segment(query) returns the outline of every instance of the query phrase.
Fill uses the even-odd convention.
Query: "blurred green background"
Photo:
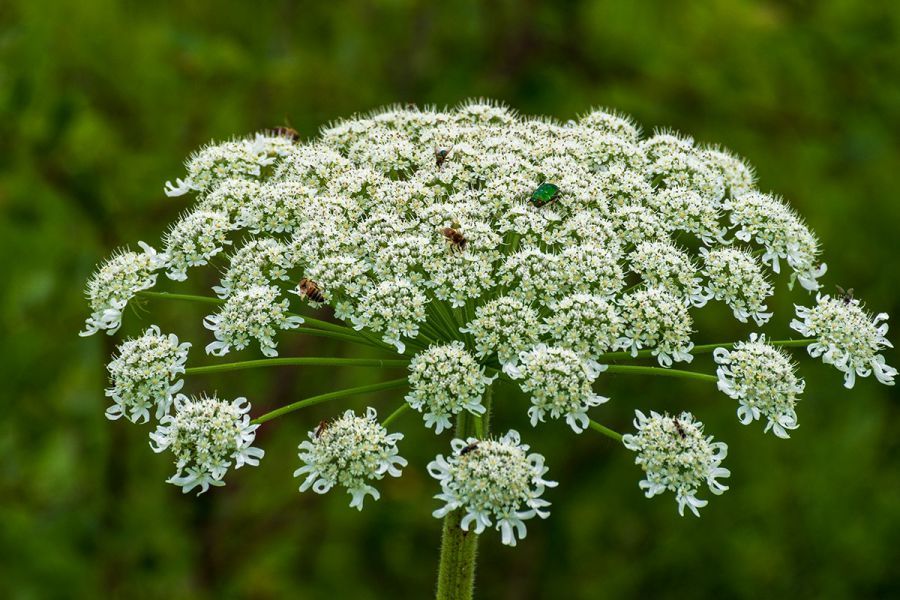
[[[757,166],[761,188],[783,193],[806,217],[825,243],[829,285],[853,286],[874,310],[900,315],[898,252],[900,141],[900,3],[851,0],[670,2],[501,1],[266,3],[7,0],[0,5],[0,379],[0,596],[15,598],[320,598],[426,597],[432,592],[440,529],[424,464],[447,443],[423,432],[414,415],[404,416],[406,475],[381,486],[384,498],[360,513],[346,507],[350,496],[297,494],[295,446],[318,420],[339,410],[325,406],[270,423],[257,438],[268,454],[260,467],[231,473],[227,486],[197,498],[164,483],[171,460],[148,449],[148,428],[104,419],[104,362],[116,339],[76,337],[87,311],[81,290],[94,265],[116,246],[142,239],[153,244],[185,203],[162,195],[163,182],[181,174],[183,157],[205,141],[288,123],[309,136],[330,120],[392,102],[453,104],[469,96],[492,96],[522,111],[568,119],[597,104],[631,113],[647,129],[670,126],[731,148]],[[694,410],[712,433],[730,444],[731,491],[709,503],[701,519],[679,518],[671,496],[646,501],[636,485],[640,474],[630,454],[596,434],[573,435],[562,425],[531,431],[517,411],[498,406],[497,427],[517,426],[551,465],[553,516],[531,524],[524,544],[509,550],[493,535],[483,536],[477,586],[481,598],[718,597],[899,597],[900,586],[900,418],[896,392],[867,378],[846,392],[840,374],[806,359],[800,368],[809,385],[799,410],[801,426],[787,443],[736,422],[733,404],[704,383],[609,379],[602,421],[624,431],[634,407]],[[363,384],[385,373],[286,369],[190,379],[187,387],[248,396],[259,410],[341,385]],[[151,316],[128,313],[124,335],[156,322],[195,343],[193,359],[203,361],[202,307],[155,304]],[[736,338],[749,332],[721,312],[701,321],[698,343]],[[782,282],[771,332],[787,336],[792,301],[809,302],[802,292],[787,293]],[[283,354],[340,354],[347,349],[284,335]],[[386,415],[402,396],[386,394],[351,400],[346,406],[375,405]]]

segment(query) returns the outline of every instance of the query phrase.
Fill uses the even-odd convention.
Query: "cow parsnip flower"
[[[651,287],[626,294],[620,301],[621,312],[626,324],[623,337],[619,341],[620,346],[631,351],[634,356],[641,348],[650,348],[661,366],[670,367],[674,361],[691,362],[693,358],[690,352],[694,344],[690,340],[692,329],[692,321],[684,301],[665,289],[658,287]]]
[[[431,347],[415,356],[409,366],[409,382],[411,390],[405,400],[416,410],[422,413],[427,427],[434,427],[436,434],[452,427],[450,418],[464,410],[475,415],[484,414],[486,409],[482,402],[482,398],[486,390],[497,376],[487,376],[475,357],[466,350],[462,342],[457,341],[446,345]]]
[[[273,286],[254,286],[246,290],[241,290],[229,296],[220,312],[207,316],[204,320],[204,326],[214,332],[216,340],[206,346],[206,353],[221,357],[233,349],[240,350],[248,346],[251,339],[256,339],[263,354],[272,357],[277,356],[277,343],[274,338],[278,330],[297,328],[303,321],[303,317],[288,314],[289,300],[280,298],[280,290]]]
[[[531,395],[532,406],[528,412],[532,426],[544,421],[547,415],[554,419],[564,418],[575,433],[581,433],[588,425],[587,409],[610,400],[593,392],[592,385],[598,376],[606,367],[590,359],[585,359],[568,349],[537,344],[532,350],[520,352],[518,364],[506,363],[503,369],[512,379],[517,379],[522,390]]]
[[[182,281],[187,280],[187,269],[208,264],[209,259],[216,255],[232,242],[226,238],[232,227],[227,214],[223,212],[199,210],[185,215],[173,225],[165,237],[165,248],[163,259],[167,268],[166,274],[171,280]]]
[[[162,416],[155,431],[150,434],[152,450],[159,453],[169,449],[175,456],[176,473],[166,482],[181,486],[184,494],[197,487],[201,488],[198,495],[207,491],[210,486],[223,486],[225,475],[230,467],[239,468],[245,465],[257,466],[265,451],[252,446],[258,425],[251,424],[249,415],[250,405],[243,396],[230,402],[212,396],[188,397],[180,393],[174,400],[175,413]]]
[[[187,342],[181,343],[175,334],[162,335],[158,326],[152,325],[141,337],[127,340],[117,347],[117,353],[106,367],[109,373],[110,387],[106,389],[106,395],[113,400],[113,405],[105,411],[108,418],[114,420],[123,416],[132,422],[146,423],[149,419],[151,408],[155,408],[155,418],[159,420],[168,413],[174,396],[182,387],[184,382],[179,376],[185,372],[185,366],[191,344]]]
[[[697,494],[706,486],[713,494],[720,494],[729,489],[717,479],[730,477],[730,471],[720,466],[727,454],[727,445],[722,442],[714,442],[712,436],[704,436],[703,425],[688,412],[672,417],[652,411],[649,417],[637,409],[634,424],[637,433],[624,435],[622,441],[626,448],[636,453],[635,463],[641,466],[646,476],[639,485],[649,499],[668,490],[675,493],[679,514],[683,516],[686,507],[699,517],[698,509],[707,505],[709,501],[697,498]]]
[[[718,389],[741,404],[736,412],[741,423],[746,425],[763,417],[767,418],[766,432],[772,430],[777,437],[789,438],[788,431],[798,427],[795,405],[806,384],[796,375],[796,367],[783,351],[766,343],[765,336],[752,333],[748,341],[737,342],[731,351],[723,347],[715,349],[714,358],[717,365]]]
[[[479,440],[475,438],[451,440],[452,453],[448,456],[438,455],[427,467],[428,473],[440,483],[442,492],[434,497],[446,504],[433,512],[433,517],[440,518],[459,508],[466,512],[460,523],[462,529],[480,534],[487,528],[492,526],[501,533],[502,544],[513,546],[527,534],[525,521],[534,517],[547,518],[549,502],[541,498],[546,488],[555,487],[558,483],[544,478],[548,471],[542,455],[529,452],[530,446],[521,442],[518,432],[511,430],[498,439]]]
[[[590,294],[577,294],[564,297],[551,307],[551,313],[545,318],[540,330],[551,337],[558,346],[570,349],[581,355],[594,360],[601,354],[617,347],[624,330],[625,323],[615,303],[602,296]]]
[[[892,386],[898,370],[886,364],[884,356],[878,353],[885,347],[893,347],[886,337],[888,326],[886,313],[880,313],[873,318],[863,308],[859,300],[851,298],[833,297],[817,293],[816,305],[812,307],[796,306],[797,319],[791,321],[791,327],[805,336],[817,338],[816,342],[808,346],[810,356],[822,359],[823,363],[832,365],[845,374],[845,388],[853,388],[857,377],[867,377],[872,373],[879,382]]]
[[[756,260],[750,253],[731,247],[714,249],[710,251],[704,247],[700,251],[704,261],[703,273],[707,278],[706,290],[709,296],[723,301],[731,308],[736,319],[746,324],[751,317],[758,326],[766,324],[773,314],[767,311],[766,299],[773,294],[773,288],[766,279]]]
[[[513,296],[502,296],[484,304],[476,309],[475,318],[459,331],[473,335],[478,356],[483,357],[496,353],[501,364],[517,360],[519,353],[533,346],[538,342],[540,334],[539,321],[539,312],[528,303]]]
[[[368,494],[375,500],[380,499],[380,493],[370,482],[383,479],[386,474],[398,478],[408,461],[398,455],[397,442],[404,438],[402,433],[389,433],[376,419],[377,411],[369,406],[364,416],[356,416],[352,410],[347,410],[340,418],[322,424],[309,432],[309,439],[299,445],[299,457],[303,465],[294,472],[294,477],[304,477],[299,489],[302,493],[310,489],[319,494],[324,494],[337,485],[345,488],[352,497],[350,506],[362,510],[365,498]]]

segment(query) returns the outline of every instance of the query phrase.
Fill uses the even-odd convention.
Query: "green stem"
[[[623,359],[640,358],[644,358],[652,356],[653,349],[637,351],[636,355],[628,351],[610,352],[599,355],[596,360],[600,362]],[[719,348],[732,349],[737,342],[730,342],[728,343],[718,343],[695,346],[691,351],[691,355],[710,353]],[[808,339],[767,341],[766,343],[774,346],[793,347],[805,347],[819,340],[812,338]]]
[[[649,375],[700,380],[716,383],[719,379],[714,375],[683,370],[644,366],[609,365],[605,372],[608,373],[617,373],[635,375]]]
[[[254,424],[260,424],[289,413],[310,406],[331,400],[361,394],[383,390],[397,388],[407,385],[407,378],[402,378],[384,382],[362,386],[355,387],[310,397],[282,407],[264,414],[250,422]]]
[[[382,426],[386,427],[401,416],[406,412],[412,408],[406,401],[402,404],[394,411],[382,422]]]
[[[392,359],[388,360],[382,359],[314,357],[285,357],[279,358],[262,359],[186,368],[184,375],[188,375],[223,372],[264,367],[285,366],[299,366],[303,365],[316,366],[349,366],[372,367],[406,367],[410,362],[405,359]]]
[[[445,516],[443,525],[437,591],[436,596],[437,600],[470,600],[473,596],[475,568],[477,552],[478,535],[471,531],[464,531],[461,527],[461,521],[465,514],[464,510],[458,509]],[[456,437],[465,439],[475,434],[473,421],[468,413],[464,411],[457,416]]]
[[[622,435],[615,431],[610,429],[595,421],[589,419],[589,427],[594,430],[618,442],[622,442]]]

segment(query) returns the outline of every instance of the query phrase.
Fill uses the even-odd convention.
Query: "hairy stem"
[[[348,366],[371,367],[406,367],[409,361],[404,359],[378,359],[356,358],[308,357],[285,357],[279,358],[261,359],[185,368],[185,374],[188,375],[223,372],[265,367],[286,366]]]
[[[289,413],[310,406],[331,400],[361,394],[383,390],[397,388],[407,385],[407,378],[402,378],[379,383],[355,387],[310,397],[282,407],[264,414],[252,420],[252,424],[260,424]]]

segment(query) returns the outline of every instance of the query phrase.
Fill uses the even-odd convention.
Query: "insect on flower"
[[[478,442],[474,442],[469,444],[460,450],[459,455],[459,456],[463,456],[475,450],[478,446]]]
[[[846,290],[840,286],[836,285],[836,288],[839,294],[840,299],[846,304],[850,304],[854,298],[854,288],[849,288]]]
[[[452,147],[434,147],[434,154],[437,168],[441,169],[444,163],[449,157]]]
[[[298,131],[291,127],[285,126],[279,126],[272,130],[275,135],[287,138],[294,142],[298,142],[300,139],[300,135]]]
[[[325,302],[325,299],[320,288],[316,282],[307,278],[302,278],[298,284],[298,288],[300,296],[316,302]]]
[[[538,186],[531,195],[530,201],[534,206],[539,208],[544,206],[557,200],[560,194],[560,190],[559,187],[553,184],[545,182]]]
[[[458,224],[453,224],[453,226],[441,229],[441,234],[450,242],[451,250],[461,252],[465,250],[467,244],[467,240],[457,228]]]
[[[686,434],[682,425],[678,419],[679,418],[673,417],[673,422],[675,426],[676,430],[681,438],[685,440]]]
[[[324,419],[319,422],[319,423],[314,430],[314,435],[317,439],[321,437],[322,433],[327,429],[328,425],[328,421]]]

